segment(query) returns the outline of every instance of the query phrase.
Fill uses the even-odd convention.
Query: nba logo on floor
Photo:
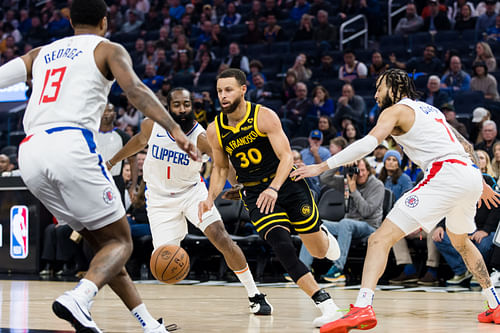
[[[29,241],[28,236],[28,208],[25,206],[12,206],[10,212],[10,254],[11,258],[16,259],[25,259],[28,255],[28,245]]]

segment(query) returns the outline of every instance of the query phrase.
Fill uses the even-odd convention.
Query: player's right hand
[[[201,154],[195,146],[187,137],[178,125],[171,131],[171,133],[175,140],[177,145],[183,150],[188,153],[192,160],[196,161],[200,161],[201,159]]]
[[[207,199],[205,200],[200,202],[198,206],[198,214],[199,222],[202,223],[202,217],[204,213],[211,210],[214,204],[212,200]]]
[[[320,164],[316,164],[304,166],[297,169],[293,171],[290,175],[295,181],[298,181],[304,178],[316,176],[320,174],[324,171],[326,171],[326,169],[324,170],[323,164],[327,164],[326,163],[322,163]]]
[[[496,192],[483,180],[483,191],[481,195],[480,199],[478,202],[478,207],[479,209],[482,205],[482,201],[484,203],[488,209],[491,209],[490,203],[493,207],[497,208],[499,206],[500,202],[500,197],[499,199],[500,194]]]

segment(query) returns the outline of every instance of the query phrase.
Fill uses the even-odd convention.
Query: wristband
[[[106,163],[111,169],[114,165],[109,161],[111,160],[107,160]]]
[[[279,193],[279,190],[271,186],[268,186],[268,189],[270,189],[276,192],[277,193]]]

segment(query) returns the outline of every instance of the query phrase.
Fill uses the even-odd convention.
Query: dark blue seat
[[[246,54],[250,59],[254,58],[260,60],[262,56],[264,56],[268,55],[269,48],[267,44],[252,44],[247,46],[246,50]]]
[[[409,35],[409,48],[413,50],[418,48],[418,49],[422,48],[427,44],[432,42],[432,35],[427,32],[420,32]]]
[[[277,54],[281,55],[285,54],[289,54],[290,50],[290,43],[287,41],[283,42],[279,42],[271,43],[269,46],[269,54]]]
[[[462,115],[471,115],[474,109],[475,108],[483,105],[485,101],[483,92],[479,91],[464,91],[462,92],[456,92],[454,95],[454,105],[456,113]]]
[[[360,79],[359,78],[354,80],[350,83],[352,84],[356,94],[359,95],[367,95],[374,94],[375,90],[375,79],[372,78]]]

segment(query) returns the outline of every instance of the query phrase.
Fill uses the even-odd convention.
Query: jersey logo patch
[[[167,135],[160,135],[158,132],[156,136],[160,138],[167,137]]]
[[[241,130],[244,131],[248,130],[252,128],[252,125],[250,125],[248,126],[242,127]]]
[[[415,207],[419,204],[419,200],[417,196],[415,195],[411,195],[407,197],[405,201],[406,206],[411,207],[409,208],[413,208]]]
[[[221,135],[222,139],[223,138],[227,137],[230,133],[228,132],[226,133]]]
[[[302,215],[308,217],[306,216],[310,216],[312,210],[310,205],[306,204],[304,204],[303,206],[302,204],[301,211],[300,209]]]
[[[105,203],[110,204],[115,200],[115,197],[112,188],[108,187],[103,192],[103,199]]]

